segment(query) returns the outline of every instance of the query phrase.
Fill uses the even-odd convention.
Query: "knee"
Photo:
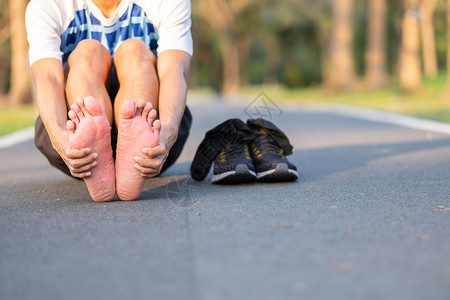
[[[98,40],[87,39],[80,42],[70,56],[68,62],[71,67],[77,67],[86,68],[87,70],[91,70],[93,66],[94,66],[99,64],[105,66],[108,70],[111,66],[111,56],[109,52]]]
[[[125,41],[121,44],[117,50],[114,55],[114,63],[118,68],[122,67],[131,68],[135,71],[144,68],[150,68],[154,69],[156,64],[156,58],[152,51],[149,50],[145,43],[141,40],[134,39],[130,39]]]

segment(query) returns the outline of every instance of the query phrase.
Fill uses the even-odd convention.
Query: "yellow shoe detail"
[[[225,154],[225,150],[223,148],[222,151],[220,153],[220,158],[221,162],[225,162],[226,160]]]

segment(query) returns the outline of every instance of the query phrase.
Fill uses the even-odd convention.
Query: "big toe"
[[[132,100],[126,100],[122,105],[121,110],[120,108],[120,113],[119,115],[121,119],[130,119],[134,117],[136,109],[135,102]]]
[[[86,108],[91,115],[96,116],[102,116],[103,114],[103,113],[100,102],[93,97],[89,96],[84,99],[84,103]]]

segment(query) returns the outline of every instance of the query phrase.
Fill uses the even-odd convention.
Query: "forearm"
[[[36,88],[36,101],[38,110],[42,120],[48,132],[53,145],[55,148],[55,143],[61,135],[62,135],[66,132],[67,110],[64,92],[64,75],[59,61],[47,63],[38,61],[32,66]]]
[[[160,87],[158,107],[159,109],[159,117],[162,126],[161,131],[161,138],[166,139],[165,143],[169,150],[175,142],[178,134],[178,129],[182,119],[186,104],[187,85],[187,81],[189,70],[190,57],[187,58],[183,53],[176,52],[165,56],[162,55],[163,62],[159,66],[158,73],[160,81]],[[168,61],[178,60],[178,62],[174,63],[169,63]]]
[[[159,116],[162,126],[161,130],[163,135],[167,136],[169,146],[172,146],[176,139],[176,136],[178,132],[178,128],[182,118],[186,104],[187,84],[186,79],[183,75],[177,74],[177,72],[166,74],[166,75],[160,84],[159,109]]]

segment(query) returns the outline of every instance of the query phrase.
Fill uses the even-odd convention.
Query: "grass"
[[[343,104],[404,114],[439,121],[450,123],[450,94],[446,94],[446,74],[441,74],[433,79],[424,79],[421,91],[416,94],[408,94],[401,91],[397,83],[393,83],[390,87],[377,91],[369,91],[362,87],[358,87],[351,91],[336,93],[327,92],[322,87],[314,87],[299,89],[287,89],[276,85],[270,86],[253,86],[245,89],[244,93],[256,97],[262,90],[274,101],[294,100],[301,102],[319,102]]]
[[[37,116],[37,111],[34,105],[30,105],[18,107],[12,107],[2,104],[0,107],[0,136],[34,125],[35,120]]]

